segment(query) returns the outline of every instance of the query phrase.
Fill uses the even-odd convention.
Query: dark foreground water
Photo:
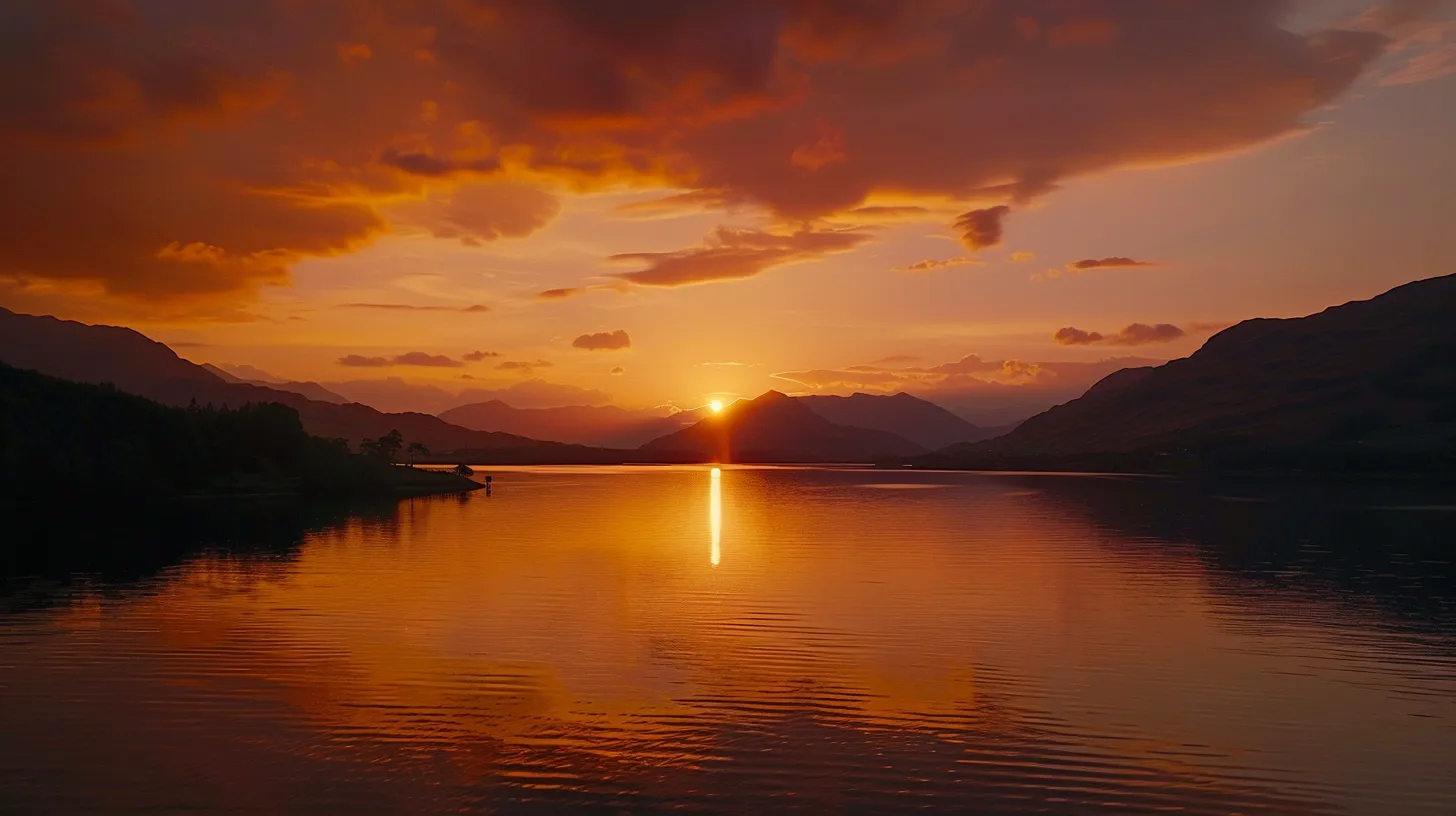
[[[20,813],[225,812],[658,812],[1253,813],[1456,814],[1456,500],[1436,490],[1185,485],[1127,478],[687,468],[496,471],[495,492],[357,508],[258,505],[124,512],[72,496],[64,507],[12,509],[1,568],[46,578],[11,582],[0,600],[0,811]]]

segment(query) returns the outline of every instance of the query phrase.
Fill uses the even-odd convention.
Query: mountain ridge
[[[1191,467],[1355,470],[1411,467],[1419,470],[1456,462],[1456,320],[1456,274],[1403,284],[1373,298],[1348,302],[1299,318],[1255,318],[1221,331],[1191,356],[1146,369],[1127,369],[1105,378],[1081,397],[1030,418],[1004,437],[945,449],[919,461],[919,465],[997,467],[1101,461],[1141,468],[1179,465]]]
[[[325,438],[343,438],[352,443],[398,430],[410,441],[421,442],[440,455],[469,450],[479,463],[608,463],[621,460],[622,452],[545,442],[514,435],[461,428],[432,415],[413,413],[385,413],[358,403],[335,404],[313,400],[295,392],[244,382],[231,383],[183,358],[170,348],[130,328],[92,325],[48,316],[27,315],[0,308],[0,362],[65,380],[92,384],[111,383],[119,390],[169,405],[205,404],[228,405],[274,402],[296,409],[307,433]]]
[[[710,462],[801,463],[839,463],[872,462],[880,457],[913,455],[924,452],[924,448],[886,431],[843,426],[831,422],[801,402],[780,392],[771,390],[751,400],[741,400],[689,427],[652,441],[637,449],[645,461],[684,463]]]

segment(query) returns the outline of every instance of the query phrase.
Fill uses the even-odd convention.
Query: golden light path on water
[[[711,469],[710,478],[710,490],[709,515],[711,544],[710,549],[710,561],[713,566],[717,566],[720,562],[721,556],[721,534],[722,512],[721,485],[721,469],[716,467]]]

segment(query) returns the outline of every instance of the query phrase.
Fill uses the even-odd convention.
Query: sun
[[[713,413],[720,413],[724,407],[723,401],[719,399],[714,399],[710,401],[709,406],[708,406]]]

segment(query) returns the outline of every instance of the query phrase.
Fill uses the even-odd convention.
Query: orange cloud
[[[673,252],[617,254],[610,259],[619,262],[640,262],[647,265],[637,271],[618,274],[617,278],[636,285],[667,287],[751,277],[771,268],[851,250],[870,240],[872,236],[867,232],[852,230],[834,230],[818,231],[807,229],[785,235],[754,230],[717,227],[701,246]]]
[[[511,371],[518,371],[529,375],[535,368],[549,367],[553,365],[550,361],[542,360],[534,361],[504,361],[499,363],[494,367],[498,370]]]
[[[1005,205],[999,205],[994,207],[969,211],[963,214],[956,220],[954,227],[960,234],[963,243],[973,251],[996,246],[1002,242],[1003,223],[1011,208]]]
[[[488,358],[499,357],[499,352],[476,350],[463,355],[462,359],[468,362],[478,362]]]
[[[1116,256],[1100,259],[1085,259],[1072,262],[1066,265],[1068,269],[1077,272],[1102,268],[1127,268],[1160,266],[1156,263],[1141,261],[1121,256]]]
[[[422,305],[375,303],[344,303],[339,308],[397,311],[441,311],[471,313],[482,313],[490,311],[489,307],[479,304],[462,307],[435,305]]]
[[[845,161],[848,157],[845,148],[843,131],[821,120],[817,123],[818,135],[815,141],[811,144],[794,149],[790,156],[790,163],[796,167],[812,171],[817,170],[829,164]]]
[[[572,347],[588,350],[616,350],[630,348],[631,342],[628,334],[624,329],[611,332],[605,332],[581,335],[575,338],[572,343]]]
[[[1056,332],[1053,339],[1060,345],[1080,345],[1103,344],[1121,346],[1136,346],[1157,343],[1170,342],[1186,336],[1186,331],[1172,324],[1159,324],[1151,325],[1140,323],[1132,323],[1112,335],[1104,335],[1100,333],[1084,331],[1073,327],[1065,327]]]
[[[1392,39],[1368,27],[1300,33],[1280,29],[1282,1],[1098,4],[1098,17],[1068,15],[1064,0],[912,3],[696,0],[644,14],[618,4],[497,0],[485,14],[475,2],[259,3],[236,9],[216,4],[137,0],[121,3],[1,4],[0,116],[0,275],[85,283],[141,302],[246,300],[264,286],[283,285],[298,260],[352,252],[394,229],[472,243],[531,234],[557,217],[554,190],[658,189],[697,200],[677,203],[755,205],[799,225],[862,208],[878,194],[956,203],[965,213],[955,226],[972,251],[999,244],[1008,206],[1053,193],[1060,181],[1126,167],[1197,159],[1253,146],[1303,129],[1303,117],[1342,94]],[[784,262],[862,245],[864,236],[811,231],[785,245],[729,241],[679,253],[629,255],[648,266],[623,278],[649,286],[747,277]],[[1439,76],[1444,66],[1417,65],[1417,76]],[[906,126],[932,110],[934,127]]]
[[[338,359],[337,364],[348,367],[381,367],[404,366],[429,367],[447,367],[456,368],[464,366],[462,362],[443,355],[436,355],[415,351],[391,357],[370,357],[354,354],[347,355]]]
[[[945,259],[927,259],[907,265],[893,267],[892,271],[903,272],[914,272],[929,271],[941,268],[980,263],[974,259],[966,257],[954,257]]]
[[[398,225],[421,229],[438,238],[456,239],[471,246],[506,238],[527,236],[548,225],[558,214],[561,205],[555,196],[533,186],[504,182],[469,184],[429,195],[422,199],[396,205],[387,209]]]
[[[577,287],[575,288],[557,288],[545,290],[538,293],[535,297],[541,300],[560,300],[582,294],[586,291],[584,288]]]

